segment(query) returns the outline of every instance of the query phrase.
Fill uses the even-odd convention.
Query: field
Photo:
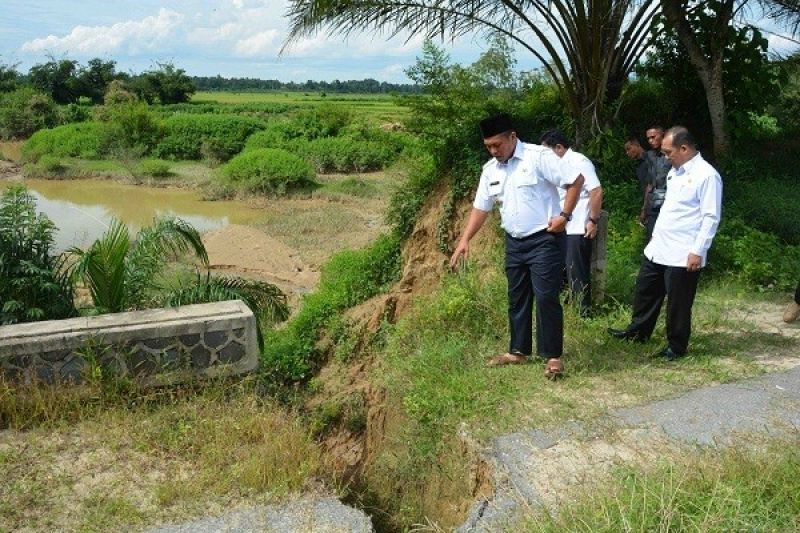
[[[384,94],[332,94],[316,92],[288,92],[284,91],[266,92],[237,92],[218,91],[214,92],[196,92],[192,99],[193,103],[243,104],[254,103],[281,104],[303,106],[318,105],[324,103],[345,106],[359,113],[373,117],[383,122],[396,122],[407,114],[407,109],[399,105],[400,97]]]

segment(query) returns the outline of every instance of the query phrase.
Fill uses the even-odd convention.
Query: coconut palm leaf
[[[85,250],[75,247],[70,248],[67,253],[75,258],[71,268],[72,279],[81,279],[89,289],[94,305],[100,313],[120,312],[128,309],[129,301],[126,280],[126,260],[131,248],[131,242],[127,227],[119,221],[114,219],[105,233]]]
[[[290,0],[287,12],[291,27],[284,49],[299,39],[323,29],[346,36],[356,31],[368,31],[391,36],[404,35],[411,37],[421,35],[427,38],[455,38],[471,33],[501,35],[525,49],[541,62],[560,90],[578,127],[577,137],[602,127],[606,106],[618,98],[631,70],[652,41],[651,21],[660,8],[658,0],[584,0],[576,1],[554,0]]]
[[[169,258],[176,258],[187,253],[192,253],[201,261],[204,266],[208,266],[208,256],[199,233],[192,225],[178,218],[156,218],[151,225],[144,227],[137,233],[135,242],[127,258],[126,277],[130,299],[130,304],[134,307],[141,307],[145,300],[148,290],[153,288],[157,275],[163,268]]]
[[[243,300],[253,312],[256,318],[259,345],[263,348],[263,339],[261,333],[261,325],[265,323],[273,323],[285,320],[289,313],[286,295],[276,286],[268,282],[246,279],[238,277],[213,276],[208,271],[204,276],[198,271],[193,283],[180,286],[167,294],[164,300],[164,304],[173,306],[231,300]]]

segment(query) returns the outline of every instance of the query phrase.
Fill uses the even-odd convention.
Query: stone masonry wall
[[[0,327],[0,375],[11,381],[29,383],[36,381],[81,383],[92,365],[99,366],[105,373],[133,380],[144,385],[160,385],[201,377],[233,375],[249,372],[257,368],[259,357],[255,316],[242,301],[223,302],[22,324]]]

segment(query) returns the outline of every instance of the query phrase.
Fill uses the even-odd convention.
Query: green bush
[[[170,164],[165,161],[159,160],[144,160],[139,163],[139,168],[141,173],[148,176],[161,178],[171,176]]]
[[[207,140],[213,140],[220,156],[223,160],[228,160],[242,150],[248,137],[255,132],[264,128],[264,122],[258,119],[233,115],[205,115],[179,114],[168,118],[164,121],[165,135],[154,151],[155,157],[178,160],[196,160],[201,158],[203,142]]]
[[[122,103],[106,105],[98,109],[97,117],[104,122],[103,135],[103,152],[117,158],[139,157],[152,151],[164,135],[164,130],[156,116],[151,112],[146,104],[135,101],[127,101]]]
[[[49,96],[39,93],[29,87],[23,87],[7,93],[0,93],[0,139],[6,140],[27,138],[40,129],[55,127],[62,121],[55,103]]]
[[[787,246],[782,244],[777,236],[755,229],[736,217],[723,217],[719,230],[709,254],[709,265],[713,274],[723,272],[727,275],[732,273],[751,285],[782,290],[792,290],[800,279],[800,246]]]
[[[221,169],[223,179],[235,188],[249,193],[270,194],[284,194],[291,191],[308,187],[313,185],[314,172],[310,165],[300,157],[282,149],[258,149],[245,152],[235,157]]]
[[[77,315],[73,300],[73,286],[59,258],[51,254],[55,226],[45,215],[36,213],[35,198],[22,187],[12,186],[5,191],[0,202],[0,324],[4,324],[66,318]]]
[[[308,142],[301,150],[306,159],[315,167],[318,172],[360,172],[384,169],[397,157],[397,153],[388,145],[375,141],[358,140],[348,137],[322,137]]]
[[[288,122],[284,120],[273,120],[268,122],[263,130],[254,133],[248,138],[243,151],[267,148],[284,148],[295,147],[306,140],[292,137],[293,133],[292,129],[288,127]]]
[[[64,125],[55,128],[37,131],[25,143],[22,148],[23,158],[27,161],[36,162],[44,155],[49,155],[57,157],[79,157],[85,159],[96,159],[101,156],[103,147],[103,137],[105,133],[104,124],[97,122],[85,122]]]
[[[797,159],[790,154],[779,154],[774,157],[778,164],[786,165],[785,170],[770,168],[771,163],[768,158],[739,158],[728,161],[720,171],[724,185],[723,200],[727,216],[735,216],[754,228],[764,232],[773,234],[786,243],[796,245],[800,244],[800,233],[797,229],[797,220],[791,214],[797,212],[797,207],[800,203],[800,189],[796,185],[796,177],[793,173],[793,162]]]
[[[317,290],[304,298],[301,310],[285,329],[271,332],[267,338],[263,355],[265,375],[271,383],[285,384],[308,380],[321,362],[316,343],[322,329],[328,327],[329,322],[342,311],[383,291],[399,276],[401,264],[399,239],[384,235],[367,248],[357,251],[344,251],[334,256],[325,266]]]

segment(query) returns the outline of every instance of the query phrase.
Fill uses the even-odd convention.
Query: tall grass
[[[796,432],[790,438],[771,440],[752,449],[747,447],[730,447],[719,453],[713,450],[696,450],[685,463],[666,459],[654,468],[630,467],[620,468],[612,482],[604,486],[588,488],[582,491],[576,502],[564,502],[555,514],[530,517],[521,530],[536,532],[584,531],[589,532],[742,531],[797,531],[800,527],[800,475],[800,435]]]

